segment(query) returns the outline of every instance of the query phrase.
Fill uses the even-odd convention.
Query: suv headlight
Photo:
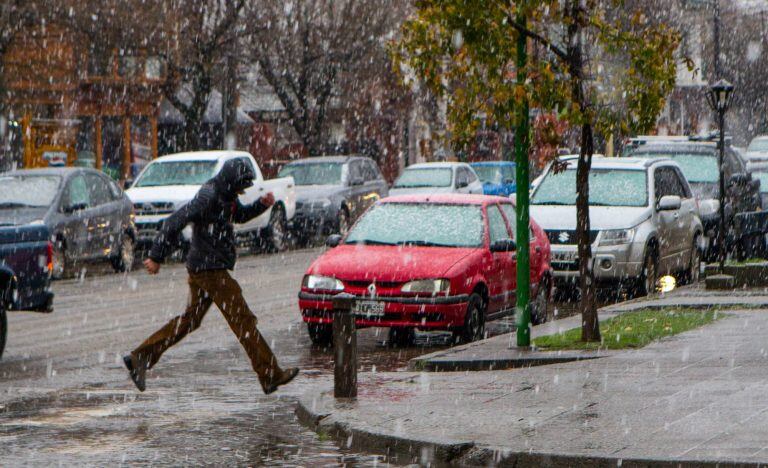
[[[441,293],[448,294],[450,287],[450,281],[446,279],[430,279],[428,280],[417,280],[409,282],[402,286],[401,291],[404,293],[423,293],[435,295]]]
[[[633,241],[635,233],[635,228],[631,229],[607,230],[601,232],[600,246],[605,246],[629,244]]]
[[[318,275],[305,275],[302,282],[302,287],[315,290],[336,291],[344,291],[344,286],[342,282],[336,278]]]

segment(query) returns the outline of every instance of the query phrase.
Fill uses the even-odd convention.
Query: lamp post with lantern
[[[718,159],[719,175],[719,219],[718,242],[718,257],[720,274],[724,273],[724,265],[726,253],[725,246],[725,192],[724,167],[725,141],[725,114],[728,109],[733,94],[734,86],[726,80],[722,79],[710,86],[707,95],[708,103],[718,115],[719,139],[719,155]]]

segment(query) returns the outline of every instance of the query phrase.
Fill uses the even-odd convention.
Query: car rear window
[[[360,219],[348,235],[345,242],[349,244],[394,245],[414,245],[431,247],[480,247],[483,241],[483,223],[482,210],[479,205],[460,205],[417,203],[382,203],[375,206]]]
[[[170,162],[155,162],[150,164],[133,186],[140,187],[164,186],[179,185],[202,185],[208,180],[213,177],[217,162],[215,161],[174,161]]]
[[[393,186],[395,188],[415,188],[438,187],[449,187],[452,183],[452,169],[448,168],[414,168],[412,169],[406,169],[396,181]]]
[[[8,209],[38,207],[45,207],[50,206],[57,194],[61,181],[61,177],[52,175],[38,176],[16,175],[0,175],[0,209]]]

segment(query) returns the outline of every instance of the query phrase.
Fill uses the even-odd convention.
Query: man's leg
[[[210,295],[198,285],[197,274],[190,274],[189,280],[190,290],[188,305],[184,313],[174,318],[147,339],[130,354],[135,366],[141,366],[145,369],[152,368],[164,352],[200,326],[201,322],[212,303]]]
[[[255,316],[250,310],[242,295],[242,291],[239,285],[229,274],[225,269],[211,273],[202,287],[209,292],[213,300],[219,308],[251,360],[252,367],[258,375],[261,385],[266,393],[272,393],[278,386],[288,382],[296,375],[299,369],[291,369],[285,372],[279,367],[276,357],[257,328],[257,320]]]

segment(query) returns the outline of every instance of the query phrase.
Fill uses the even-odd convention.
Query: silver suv
[[[589,178],[590,202],[591,240],[595,278],[600,283],[616,283],[635,287],[641,295],[656,290],[658,279],[663,275],[676,274],[685,282],[698,282],[700,272],[702,228],[697,202],[679,166],[669,159],[602,158],[594,157]],[[569,159],[565,170],[555,173],[549,168],[531,196],[530,214],[546,232],[552,246],[551,263],[555,272],[556,282],[560,288],[575,288],[579,274],[576,241],[576,160]]]

